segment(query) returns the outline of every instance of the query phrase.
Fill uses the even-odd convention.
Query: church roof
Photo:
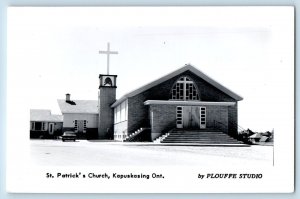
[[[30,112],[30,121],[34,121],[57,122],[63,122],[63,116],[61,115],[53,115],[50,110],[42,109],[31,109]]]
[[[222,85],[216,81],[209,77],[201,71],[189,64],[186,64],[185,66],[178,69],[162,77],[143,86],[126,94],[116,101],[111,107],[115,107],[116,106],[128,98],[136,95],[153,87],[159,84],[184,72],[189,70],[190,71],[218,89],[220,90],[234,99],[238,101],[242,100],[243,98],[237,94]]]
[[[72,100],[72,103],[68,103],[65,99],[57,99],[59,106],[62,113],[76,113],[93,114],[97,114],[98,112],[98,101],[96,100]]]

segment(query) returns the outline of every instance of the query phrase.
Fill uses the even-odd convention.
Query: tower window
[[[196,88],[194,81],[190,80],[192,79],[186,76],[182,76],[184,77],[180,77],[179,79],[174,85],[171,91],[171,99],[176,100],[185,100],[183,101],[190,100],[199,100],[199,94]]]
[[[110,77],[107,77],[104,82],[104,85],[107,86],[112,86],[112,81]]]

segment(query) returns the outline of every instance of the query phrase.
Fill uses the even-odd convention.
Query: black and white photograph
[[[294,191],[294,8],[289,6],[231,6],[195,7],[9,7],[7,27],[7,130],[7,191],[15,193],[248,193],[288,193]]]

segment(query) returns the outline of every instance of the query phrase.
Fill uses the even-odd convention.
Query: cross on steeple
[[[107,51],[99,51],[99,54],[106,54],[107,56],[107,74],[109,74],[109,60],[110,54],[118,54],[118,52],[116,51],[110,51],[110,43],[107,43]]]

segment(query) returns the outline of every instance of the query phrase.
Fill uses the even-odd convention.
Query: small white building
[[[66,94],[66,99],[58,99],[58,104],[63,115],[63,132],[68,131],[72,131],[76,133],[77,133],[77,137],[90,139],[97,138],[98,126],[98,113],[99,115],[98,106],[98,101],[96,100],[71,100],[70,98],[70,94]]]
[[[63,116],[61,115],[53,115],[50,110],[40,109],[31,109],[30,112],[30,138],[41,138],[39,137],[48,138],[53,138],[54,136],[58,136],[62,134]]]

